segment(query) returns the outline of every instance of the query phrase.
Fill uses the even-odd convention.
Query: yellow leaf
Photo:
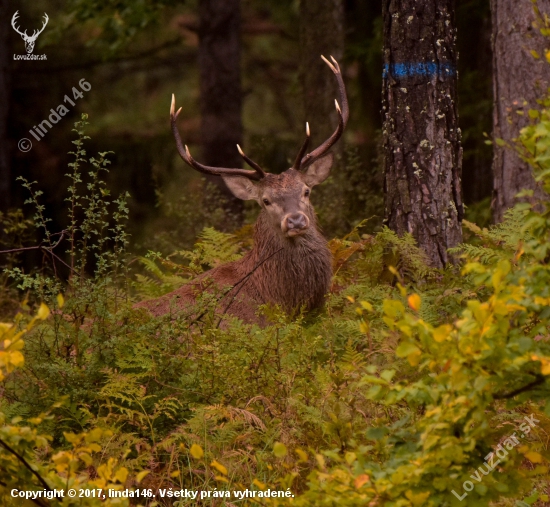
[[[193,444],[190,449],[190,453],[192,457],[196,459],[200,459],[204,456],[204,452],[201,446],[197,445],[198,444]]]
[[[421,304],[421,299],[419,295],[417,294],[413,294],[408,297],[408,303],[409,307],[415,311],[419,311]]]
[[[358,489],[368,482],[369,482],[370,478],[368,475],[364,474],[357,476],[354,482],[355,488]]]
[[[119,482],[123,484],[126,482],[128,475],[128,470],[124,467],[120,467],[117,471],[115,475],[115,479],[119,481]]]
[[[299,458],[299,461],[306,462],[308,461],[308,456],[306,452],[305,453],[302,449],[296,448],[295,451]]]
[[[276,442],[273,447],[273,451],[275,456],[279,458],[286,456],[287,452],[287,449],[285,445],[279,442]]]
[[[326,467],[324,456],[320,454],[316,454],[315,457],[319,467],[323,469],[327,468]]]
[[[138,484],[142,481],[144,477],[148,475],[151,472],[148,470],[144,470],[140,472],[139,472],[136,477],[136,480]]]
[[[13,324],[9,323],[1,323],[0,321],[0,335],[2,335],[8,332],[8,330],[12,328],[13,326]]]
[[[452,326],[447,324],[437,327],[433,332],[433,337],[436,342],[440,343],[444,341],[450,334],[452,330]]]
[[[532,355],[531,358],[533,361],[537,361],[541,362],[541,373],[544,375],[550,375],[550,360],[545,357],[538,356],[536,355]]]
[[[345,455],[345,459],[348,464],[351,465],[357,458],[356,454],[353,452],[349,452],[348,450]]]
[[[530,50],[531,55],[536,59],[539,59],[540,57],[539,53],[535,50]]]
[[[94,428],[85,435],[85,438],[86,442],[90,443],[92,442],[96,442],[102,438],[103,434],[103,430],[100,428]]]
[[[214,478],[219,481],[225,482],[227,483],[229,482],[226,477],[220,476],[215,476]]]
[[[42,320],[45,320],[50,314],[49,308],[43,303],[42,302],[37,313],[38,318]]]
[[[402,297],[405,297],[407,294],[406,288],[400,283],[397,283],[396,285],[399,290]]]
[[[414,352],[413,352],[407,356],[407,359],[411,366],[416,366],[419,364],[421,356],[421,351],[419,350]]]
[[[542,455],[538,453],[533,451],[531,451],[525,454],[525,457],[533,463],[541,463],[543,460]]]
[[[65,438],[68,442],[72,444],[76,444],[80,441],[80,437],[79,436],[74,434],[75,433],[68,432],[64,432],[63,434]]]
[[[418,493],[413,493],[412,490],[407,490],[405,494],[405,495],[411,502],[415,507],[423,505],[430,494],[430,492]]]
[[[366,310],[371,312],[373,311],[373,307],[369,302],[365,301],[361,301],[361,306]]]
[[[61,293],[57,295],[57,299],[58,307],[61,308],[64,306],[64,298],[62,294]]]
[[[367,334],[369,331],[369,326],[367,322],[363,320],[363,321],[360,322],[359,327],[361,332]]]
[[[13,366],[17,366],[15,367],[21,366],[24,362],[24,356],[18,351],[12,351],[14,352],[10,352],[10,356],[9,360]]]
[[[93,461],[91,456],[87,453],[83,452],[81,453],[79,453],[79,455],[80,459],[84,462],[86,466],[90,466],[91,465]]]
[[[355,299],[351,296],[347,296],[346,298],[352,303],[356,302],[355,301]]]
[[[264,490],[265,488],[265,484],[261,482],[257,479],[255,478],[252,483],[252,484],[256,485],[259,489]]]
[[[403,304],[399,301],[395,300],[383,300],[383,309],[386,316],[393,318],[397,318],[398,315],[404,312],[404,308]]]
[[[224,475],[227,475],[228,473],[227,468],[220,463],[215,460],[209,465],[215,468],[221,473]]]
[[[178,470],[176,470],[170,474],[170,477],[178,477],[180,475],[180,471]]]

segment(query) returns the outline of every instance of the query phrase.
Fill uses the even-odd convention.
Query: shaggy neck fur
[[[326,241],[319,230],[313,208],[309,212],[310,226],[305,234],[291,238],[284,236],[269,223],[265,213],[261,213],[255,226],[254,247],[245,257],[235,264],[243,278],[250,274],[245,283],[246,289],[258,302],[278,304],[288,313],[305,306],[307,311],[322,306],[325,295],[329,288],[332,275],[331,255]]]

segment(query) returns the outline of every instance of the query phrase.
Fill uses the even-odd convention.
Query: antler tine
[[[19,28],[15,23],[19,16],[19,12],[17,10],[16,12],[12,17],[12,21],[11,23],[13,28],[19,35],[23,36],[23,35],[27,36],[26,29],[24,33],[22,33],[19,29]]]
[[[231,175],[243,176],[251,180],[261,180],[266,174],[261,170],[252,171],[236,168],[218,168],[204,165],[194,160],[189,151],[188,147],[183,145],[177,126],[177,118],[181,111],[180,107],[176,113],[175,108],[175,97],[173,93],[170,110],[171,126],[178,152],[183,161],[198,171],[205,174],[218,176]]]
[[[338,126],[332,135],[323,143],[317,148],[302,158],[300,168],[304,169],[318,158],[325,154],[338,140],[341,136],[347,124],[349,116],[349,108],[345,86],[339,65],[335,58],[331,56],[332,63],[322,55],[321,57],[335,75],[338,85],[341,107],[337,101],[335,101],[337,111],[339,118],[339,122]]]
[[[241,148],[239,144],[237,144],[237,148],[239,153],[246,163],[255,169],[256,171],[261,177],[262,178],[266,176],[266,174],[261,167],[261,166],[248,157]]]
[[[306,138],[303,143],[297,156],[291,168],[299,171],[301,169],[302,161],[307,150],[309,145],[310,139],[310,131],[308,122],[306,122]]]
[[[49,18],[47,14],[48,13],[44,13],[44,16],[42,16],[46,19],[44,19],[42,28],[39,30],[37,35],[41,33],[42,33],[43,29],[44,30],[48,23],[49,19]]]
[[[37,38],[39,34],[43,32],[48,23],[49,19],[47,13],[44,13],[44,19],[42,28],[38,30],[36,28],[33,32],[33,35],[30,37],[33,38]]]

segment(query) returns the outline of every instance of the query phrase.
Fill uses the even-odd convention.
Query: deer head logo
[[[16,21],[19,16],[18,11],[17,12],[13,15],[11,23],[14,30],[22,37],[24,41],[27,54],[31,54],[33,52],[35,43],[37,38],[42,32],[45,28],[49,20],[48,15],[44,12],[44,20],[42,28],[39,30],[35,30],[31,36],[28,35],[26,30],[22,33],[16,25]]]

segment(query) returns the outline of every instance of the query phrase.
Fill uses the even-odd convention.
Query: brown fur
[[[210,270],[184,286],[159,298],[139,303],[137,307],[147,308],[154,316],[164,315],[172,311],[180,312],[190,307],[201,293],[216,293],[216,287],[225,291],[216,303],[216,311],[221,314],[228,314],[236,316],[247,322],[265,323],[256,314],[259,305],[268,303],[279,305],[289,314],[303,307],[308,311],[322,306],[332,275],[331,255],[326,241],[318,228],[315,212],[304,192],[328,176],[333,157],[327,158],[305,174],[291,169],[280,175],[268,174],[265,180],[250,187],[248,181],[237,180],[239,184],[246,185],[251,197],[238,196],[244,198],[255,198],[263,208],[255,225],[253,249],[241,259]],[[308,225],[299,236],[289,237],[285,219],[293,213],[304,214],[308,220]],[[326,171],[320,177],[317,173],[320,167]],[[263,204],[268,197],[270,205]]]

